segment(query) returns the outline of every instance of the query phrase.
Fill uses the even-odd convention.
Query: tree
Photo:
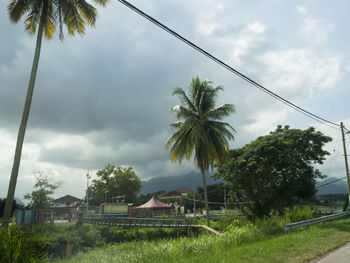
[[[213,203],[208,204],[211,209],[219,209],[222,207],[224,207],[225,197],[224,199],[225,192],[224,188],[228,189],[228,186],[223,183],[217,183],[219,184],[215,184],[207,185],[207,189],[208,199]],[[198,194],[199,193],[202,197],[204,193],[204,189],[202,187],[198,187],[197,190]]]
[[[136,201],[136,194],[140,191],[141,187],[141,181],[131,167],[126,168],[120,167],[115,167],[114,165],[108,164],[104,169],[100,170],[96,173],[99,179],[92,180],[92,184],[89,188],[89,203],[92,205],[99,205],[99,203],[116,201],[118,197],[125,202],[132,203]]]
[[[51,205],[52,200],[53,202],[53,198],[51,196],[54,192],[59,186],[58,182],[54,184],[49,183],[48,176],[40,172],[39,172],[35,175],[36,181],[36,182],[34,186],[37,190],[33,190],[29,195],[29,193],[24,196],[24,199],[29,200],[29,204],[31,208],[38,209],[48,209]]]
[[[234,132],[233,127],[227,123],[219,121],[223,118],[235,112],[233,104],[225,104],[215,109],[215,100],[219,91],[224,90],[219,86],[214,88],[210,85],[211,81],[208,80],[202,81],[197,77],[192,79],[189,89],[189,97],[182,88],[178,87],[174,89],[173,94],[179,97],[181,104],[172,108],[172,111],[179,121],[172,123],[171,126],[175,128],[176,132],[169,138],[166,144],[166,148],[170,150],[171,158],[175,163],[177,160],[181,163],[183,158],[191,159],[193,152],[195,153],[194,160],[201,172],[203,183],[207,220],[208,227],[210,225],[209,218],[209,212],[206,179],[206,173],[209,169],[209,167],[213,168],[214,163],[219,164],[226,155],[228,147],[228,140],[234,138],[231,132]]]
[[[291,129],[287,126],[284,127],[278,126],[276,130],[265,136],[260,137],[240,149],[230,150],[229,158],[224,163],[217,171],[216,177],[221,177],[232,184],[230,192],[234,202],[249,202],[242,211],[253,218],[257,217],[261,218],[268,217],[273,209],[283,215],[285,207],[294,205],[302,199],[306,199],[312,197],[315,193],[315,179],[324,177],[319,170],[314,168],[312,164],[322,164],[326,156],[330,154],[322,149],[326,142],[330,142],[332,139],[311,127],[305,130],[295,129]]]
[[[59,37],[63,41],[63,25],[66,25],[69,36],[77,34],[83,35],[85,32],[85,26],[88,25],[94,26],[96,20],[97,12],[95,8],[85,0],[74,1],[62,0],[11,0],[8,8],[9,17],[11,22],[16,23],[21,19],[24,14],[28,14],[25,20],[25,30],[32,35],[37,31],[36,46],[26,98],[20,126],[17,138],[14,160],[10,179],[7,197],[4,214],[3,226],[7,228],[11,214],[11,207],[15,192],[21,158],[22,150],[33,94],[40,54],[43,33],[47,39],[51,39],[55,32],[57,24],[59,25]],[[105,6],[109,0],[93,0],[97,5]]]

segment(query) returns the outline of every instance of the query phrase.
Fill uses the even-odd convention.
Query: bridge
[[[133,218],[116,217],[112,218],[83,218],[83,223],[102,225],[110,226],[125,227],[142,227],[163,228],[189,228],[196,227],[192,224],[192,220],[182,219],[165,219],[143,218]]]

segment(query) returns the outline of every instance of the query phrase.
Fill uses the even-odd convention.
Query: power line
[[[322,187],[329,185],[342,180],[346,178],[347,177],[342,177],[342,178],[332,181],[328,183],[323,184],[316,187],[315,186],[316,189]]]
[[[196,50],[212,60],[228,70],[259,89],[264,92],[283,103],[297,111],[312,119],[325,124],[333,128],[339,130],[332,126],[340,127],[340,125],[334,122],[328,120],[312,113],[306,110],[287,100],[258,83],[247,76],[241,73],[221,60],[217,58],[187,39],[149,15],[144,12],[128,2],[124,0],[117,0],[121,3],[135,12],[148,20],[165,31],[169,33],[178,39]]]
[[[245,205],[254,203],[252,202],[233,202],[235,203],[226,203],[227,204],[240,205]],[[204,203],[206,202],[202,200],[193,199],[185,197],[182,197],[187,200],[192,201]],[[208,204],[224,204],[222,205],[226,204],[222,202],[212,202],[208,201]]]

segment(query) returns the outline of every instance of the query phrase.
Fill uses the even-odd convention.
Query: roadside
[[[340,247],[333,250],[328,253],[309,262],[310,263],[348,263],[350,260],[350,242],[348,242],[346,243]]]

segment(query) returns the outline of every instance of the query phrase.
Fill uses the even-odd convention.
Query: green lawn
[[[69,262],[91,262],[95,263],[110,262],[143,262],[147,263],[162,262],[166,263],[175,262],[213,262],[217,263],[238,262],[246,263],[253,262],[272,262],[270,263],[306,262],[335,248],[350,240],[350,218],[347,218],[292,231],[287,236],[281,233],[273,234],[269,234],[264,230],[249,224],[242,227],[233,228],[222,236],[206,235],[201,235],[198,239],[182,238],[171,240],[147,241],[131,242],[94,249],[84,254],[79,254],[72,258]],[[64,262],[68,262],[63,260],[56,260],[55,263]]]

